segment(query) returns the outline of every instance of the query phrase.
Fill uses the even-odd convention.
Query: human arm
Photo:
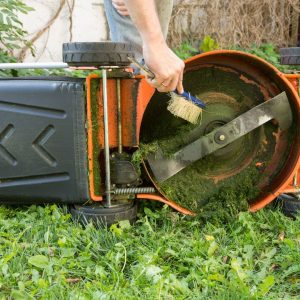
[[[163,35],[158,17],[154,0],[124,0],[125,3],[131,18],[141,36],[143,45],[143,54],[146,64],[155,75],[155,80],[149,80],[150,84],[157,88],[159,91],[164,92],[172,91],[177,89],[179,93],[183,92],[182,81],[184,66],[184,64],[182,60],[178,58],[168,46]]]

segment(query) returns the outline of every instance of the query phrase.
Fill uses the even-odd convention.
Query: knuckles
[[[112,0],[112,3],[118,6],[125,6],[125,5],[124,1]]]
[[[148,66],[150,70],[152,70],[155,75],[155,79],[147,79],[148,83],[154,87],[160,92],[169,92],[174,90],[178,87],[182,90],[182,78],[185,65],[184,61],[180,59],[173,53],[166,56],[166,59],[161,59],[161,56],[156,57],[156,53],[148,52],[146,50],[146,55],[145,60],[147,64],[148,60],[149,62]]]

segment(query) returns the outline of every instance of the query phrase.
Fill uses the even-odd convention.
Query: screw
[[[219,137],[220,142],[221,141],[224,141],[226,137],[224,136],[226,135],[221,134]]]

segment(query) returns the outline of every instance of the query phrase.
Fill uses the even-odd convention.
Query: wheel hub
[[[256,151],[256,145],[261,141],[261,129],[250,133],[225,147],[216,151],[207,157],[202,159],[201,160],[204,169],[201,175],[218,181],[220,174],[223,179],[236,174],[249,165]],[[207,107],[203,113],[201,121],[199,125],[188,133],[186,140],[186,144],[190,143],[201,136],[205,135],[229,122],[250,108],[238,102],[234,98],[227,95],[225,93],[207,92],[196,96],[205,101]],[[220,144],[226,142],[226,134],[218,133],[218,136],[215,136],[215,141]],[[215,164],[215,167],[205,168],[205,162],[213,160]]]

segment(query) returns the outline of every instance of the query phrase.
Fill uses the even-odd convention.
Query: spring
[[[128,194],[146,193],[155,193],[155,188],[151,187],[141,187],[139,188],[117,188],[113,193],[117,195]]]

